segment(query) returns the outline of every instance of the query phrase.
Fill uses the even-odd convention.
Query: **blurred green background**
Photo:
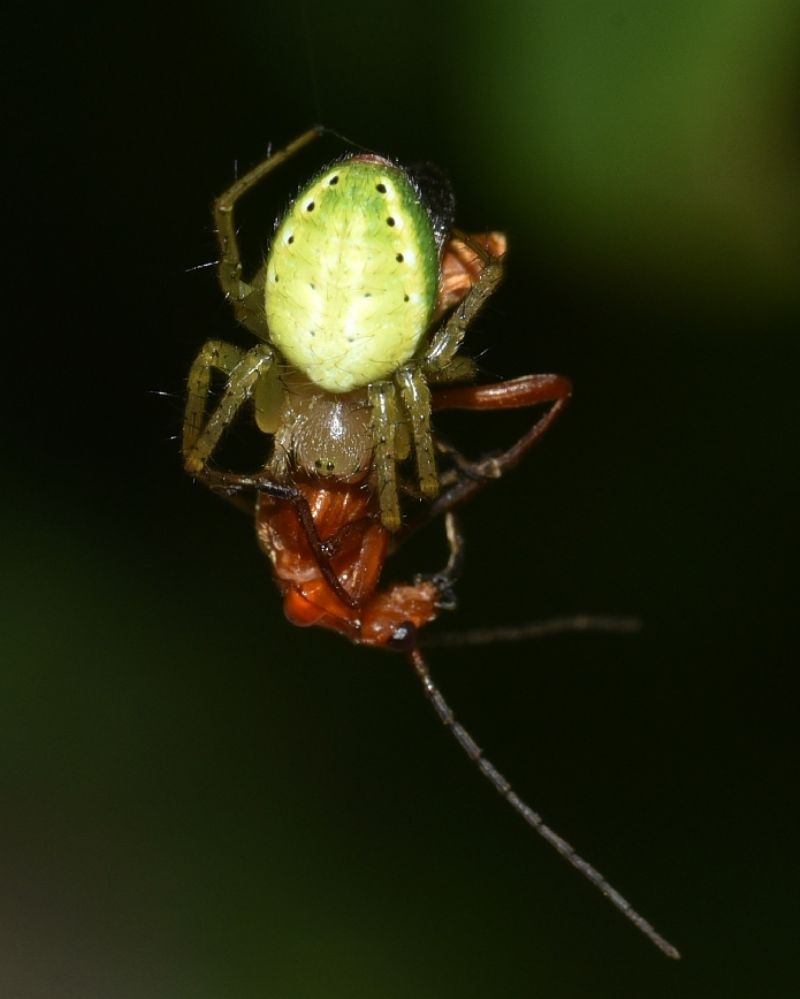
[[[786,997],[796,994],[798,921],[796,598],[789,585],[797,538],[798,209],[800,205],[797,4],[786,0],[689,0],[377,5],[341,2],[206,4],[19,12],[7,29],[8,165],[6,325],[3,614],[0,712],[0,994],[15,999],[199,999],[407,997]],[[234,174],[317,120],[394,157],[437,161],[453,179],[463,229],[503,228],[511,244],[507,282],[470,335],[487,377],[559,370],[576,381],[571,411],[521,469],[464,510],[469,560],[451,627],[511,623],[576,611],[641,614],[647,629],[635,638],[576,636],[486,650],[431,652],[432,668],[459,715],[522,794],[685,953],[672,965],[525,828],[470,767],[433,716],[404,661],[354,648],[332,636],[290,629],[247,520],[182,475],[176,445],[186,370],[205,337],[237,335],[211,270],[186,271],[215,256],[208,205]],[[274,215],[324,150],[287,169],[239,218],[257,260]],[[518,421],[465,415],[450,419],[446,429],[476,454],[512,437]],[[404,572],[438,567],[436,530],[403,555]]]

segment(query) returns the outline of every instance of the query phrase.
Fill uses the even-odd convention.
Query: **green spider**
[[[288,481],[295,471],[353,481],[372,469],[383,525],[393,533],[401,526],[397,465],[414,453],[419,495],[430,500],[440,489],[432,432],[430,384],[472,379],[474,363],[458,354],[465,332],[502,277],[502,259],[485,252],[476,281],[441,326],[432,330],[439,293],[440,262],[451,220],[431,217],[410,174],[395,164],[374,154],[344,158],[321,172],[300,192],[278,225],[265,262],[252,279],[244,280],[233,214],[237,201],[271,172],[322,133],[313,128],[246,174],[215,201],[214,216],[220,248],[219,277],[237,318],[260,342],[247,351],[219,339],[206,342],[190,370],[183,438],[184,462],[188,472],[210,480],[214,476],[209,464],[221,437],[243,405],[252,398],[258,427],[275,440],[265,473],[276,481]],[[223,396],[209,417],[206,411],[212,369],[228,378]]]

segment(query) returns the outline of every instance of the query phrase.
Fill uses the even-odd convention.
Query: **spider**
[[[410,171],[372,153],[347,156],[326,167],[303,188],[277,225],[264,265],[245,282],[233,215],[238,199],[322,132],[312,128],[246,174],[214,202],[214,213],[220,249],[219,279],[237,319],[260,341],[248,351],[218,339],[206,342],[191,368],[183,433],[185,469],[229,497],[252,493],[258,541],[270,560],[290,622],[333,629],[358,644],[405,652],[436,711],[469,758],[525,821],[593,884],[669,957],[679,953],[592,867],[520,799],[457,720],[432,679],[416,638],[419,630],[454,603],[453,586],[461,568],[463,545],[452,510],[515,465],[557,418],[571,395],[570,381],[559,375],[531,375],[496,384],[476,385],[476,364],[459,352],[466,331],[501,280],[506,237],[496,232],[468,236],[453,229],[453,197],[442,178],[430,165]],[[433,409],[494,410],[541,405],[549,407],[508,450],[472,462],[434,436],[430,422]],[[404,584],[380,585],[390,547],[440,514],[444,517],[450,557],[442,572]],[[252,399],[258,428],[273,439],[264,470],[249,475],[218,469],[211,464],[221,438],[244,404]],[[211,376],[215,368],[228,379],[217,407],[207,414]],[[414,512],[404,520],[406,498]]]
[[[432,501],[441,490],[431,423],[432,398],[429,385],[474,380],[475,362],[459,353],[465,332],[501,280],[505,238],[497,232],[469,238],[452,230],[453,199],[440,177],[427,165],[412,173],[374,154],[353,155],[331,164],[303,188],[279,222],[264,265],[245,282],[233,214],[238,199],[322,132],[312,128],[246,174],[215,201],[214,214],[220,249],[219,279],[237,320],[260,341],[248,351],[219,339],[206,342],[191,368],[183,435],[185,469],[215,487],[235,487],[235,481],[209,466],[218,443],[244,403],[253,399],[258,428],[273,437],[272,454],[265,467],[264,483],[289,483],[299,474],[339,482],[369,481],[379,498],[381,523],[394,535],[402,526],[397,468],[414,452],[418,496]],[[545,424],[538,425],[505,456],[475,466],[457,456],[461,478],[476,482],[501,475],[538,439],[569,398],[571,386],[565,377],[531,376],[488,388],[463,387],[437,399],[437,408],[498,409],[554,403]],[[213,413],[206,415],[211,373],[215,368],[228,379],[224,394]],[[464,480],[462,498],[474,491]]]

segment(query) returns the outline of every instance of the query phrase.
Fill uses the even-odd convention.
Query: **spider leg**
[[[320,129],[312,128],[296,138],[283,149],[271,155],[239,179],[214,201],[213,214],[220,251],[219,280],[227,299],[232,303],[236,319],[257,336],[263,337],[266,331],[262,295],[257,283],[247,283],[242,280],[242,264],[233,214],[234,208],[239,199],[248,192],[273,170],[284,163],[308,144],[322,134]]]
[[[503,266],[502,257],[493,257],[483,251],[479,245],[475,243],[475,252],[486,259],[485,266],[465,297],[457,306],[442,328],[435,333],[423,357],[423,372],[432,380],[436,380],[451,363],[461,345],[466,331],[488,299],[495,291],[503,276]]]
[[[545,433],[568,403],[572,390],[571,381],[559,375],[529,375],[506,382],[480,386],[464,386],[437,391],[432,399],[433,410],[452,409],[486,411],[521,408],[547,403],[552,404],[526,433],[504,452],[471,462],[454,449],[447,449],[456,466],[456,480],[432,503],[427,512],[426,520],[449,510],[470,498],[490,481],[499,478],[506,472],[516,466],[525,454]]]
[[[422,371],[414,365],[405,365],[396,372],[395,377],[400,390],[400,400],[409,418],[411,426],[420,488],[423,497],[430,499],[438,493],[439,489],[431,425],[431,394]]]
[[[396,460],[396,436],[398,420],[397,392],[393,383],[386,381],[371,383],[368,388],[368,402],[372,409],[372,433],[374,444],[374,466],[376,474],[381,520],[384,526],[392,533],[399,531],[401,520],[398,492]]]
[[[442,256],[439,294],[433,321],[435,323],[444,315],[465,298],[489,262],[502,258],[506,252],[507,242],[505,235],[497,231],[465,234],[453,229],[445,245]]]
[[[203,476],[208,462],[224,431],[232,422],[241,406],[250,398],[260,377],[271,368],[275,352],[268,344],[261,343],[247,351],[221,340],[209,340],[203,347],[192,365],[188,381],[188,396],[184,419],[182,446],[185,467],[188,472]],[[219,370],[228,377],[226,388],[216,408],[209,418],[205,420],[211,370]]]

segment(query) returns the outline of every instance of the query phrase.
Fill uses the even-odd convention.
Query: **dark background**
[[[210,4],[26,14],[8,28],[6,264],[3,631],[0,682],[0,994],[11,997],[210,997],[686,997],[790,997],[797,987],[797,757],[796,602],[790,594],[797,521],[798,205],[797,6],[786,0],[557,3]],[[458,195],[462,228],[506,230],[511,246],[507,281],[469,336],[488,377],[557,370],[575,379],[575,404],[522,468],[464,510],[470,557],[452,627],[514,623],[573,611],[640,614],[647,626],[639,637],[577,636],[479,650],[430,652],[433,669],[462,719],[523,794],[684,951],[683,963],[669,963],[521,823],[467,764],[432,714],[404,661],[289,627],[248,521],[182,474],[177,445],[186,371],[204,338],[237,335],[211,270],[186,271],[215,257],[209,203],[234,175],[317,120],[401,160],[431,159],[448,170]],[[239,215],[257,260],[280,206],[333,149],[325,146],[283,173]],[[446,425],[474,454],[512,438],[519,421],[464,415]],[[442,553],[436,529],[402,556],[406,572],[436,568]]]

